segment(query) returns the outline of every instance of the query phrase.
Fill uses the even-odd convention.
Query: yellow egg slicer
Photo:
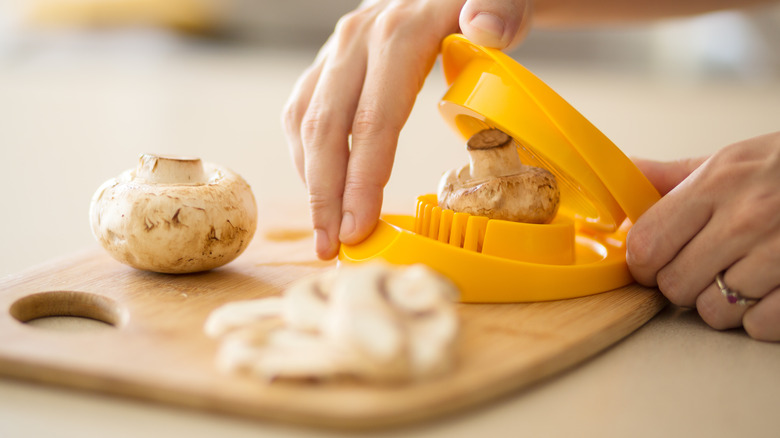
[[[370,236],[358,245],[341,245],[339,259],[343,264],[382,260],[395,264],[423,263],[451,279],[460,289],[462,302],[529,302],[574,298],[619,288],[633,282],[626,263],[625,246],[628,227],[661,196],[632,162],[610,140],[541,80],[501,51],[477,46],[460,35],[450,35],[442,43],[443,71],[450,87],[438,106],[444,118],[466,140],[481,129],[496,128],[508,133],[517,144],[521,161],[525,164],[546,168],[556,176],[561,192],[561,202],[556,216],[550,224],[517,223],[458,213],[438,207],[435,194],[419,196],[415,215],[384,215]]]

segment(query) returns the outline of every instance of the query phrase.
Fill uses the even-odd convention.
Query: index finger
[[[345,30],[338,35],[323,66],[301,125],[301,138],[303,150],[305,178],[309,193],[309,202],[315,237],[315,245],[318,256],[323,259],[330,259],[336,256],[338,251],[338,235],[342,209],[341,203],[349,153],[348,137],[351,123],[363,80],[365,59],[363,42]]]
[[[392,32],[378,32],[369,55],[366,78],[352,127],[352,145],[348,165],[342,204],[343,215],[339,238],[343,243],[352,244],[360,242],[372,232],[380,213],[384,188],[390,177],[399,134],[411,111],[418,93],[438,54],[441,37],[450,30],[443,28],[439,30],[421,29],[396,29],[393,24],[385,23],[385,27],[395,28]],[[414,23],[419,26],[436,20],[426,20],[417,18]],[[416,33],[420,38],[409,38]]]

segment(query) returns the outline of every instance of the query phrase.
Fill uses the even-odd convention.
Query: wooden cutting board
[[[265,382],[245,376],[220,374],[213,363],[217,344],[202,333],[203,322],[214,308],[231,301],[276,295],[295,279],[333,268],[335,264],[318,261],[313,254],[309,232],[277,230],[259,231],[248,251],[228,266],[205,273],[176,276],[141,272],[120,264],[98,249],[0,280],[0,375],[130,397],[269,420],[342,428],[377,428],[408,423],[454,413],[517,390],[581,362],[623,338],[654,316],[667,303],[657,290],[633,285],[598,295],[565,301],[522,304],[459,304],[462,328],[456,371],[440,379],[402,386],[374,386],[353,381],[321,383]],[[48,315],[86,316],[112,323],[116,326],[105,330],[74,332],[49,330],[20,322]]]

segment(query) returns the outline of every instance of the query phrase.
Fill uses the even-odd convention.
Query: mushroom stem
[[[139,157],[139,163],[136,169],[136,178],[147,183],[156,184],[185,185],[201,185],[207,183],[208,179],[204,170],[202,162],[199,158],[171,157],[148,154],[144,154]]]
[[[479,180],[513,175],[522,171],[524,166],[520,159],[511,137],[502,131],[495,129],[481,131],[470,138],[467,143],[467,150],[469,154],[469,172],[472,179]]]

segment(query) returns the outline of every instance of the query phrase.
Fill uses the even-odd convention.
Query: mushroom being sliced
[[[226,264],[242,253],[253,237],[257,222],[257,206],[249,185],[240,176],[225,168],[193,158],[169,157],[145,154],[140,157],[138,166],[104,183],[94,194],[90,207],[90,219],[93,235],[116,260],[139,269],[164,273],[187,273],[208,270]]]
[[[444,174],[440,182],[437,194],[439,206],[442,208],[488,218],[530,223],[548,223],[555,217],[560,200],[560,192],[554,175],[545,169],[524,165],[520,160],[515,142],[508,134],[496,129],[487,129],[474,134],[467,142],[467,150],[469,154],[469,164],[459,169],[453,169]]]

